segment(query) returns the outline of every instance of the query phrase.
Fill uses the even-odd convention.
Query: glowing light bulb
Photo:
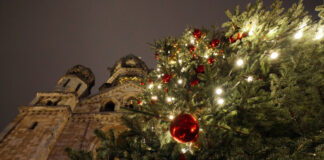
[[[279,54],[278,52],[273,52],[270,56],[271,59],[275,59],[278,58]]]
[[[319,40],[319,39],[323,38],[324,34],[323,36],[323,29],[321,28],[319,28],[317,34],[315,36],[315,40]]]
[[[154,101],[158,100],[158,97],[157,96],[153,96],[150,98]]]
[[[218,104],[222,105],[224,103],[224,99],[220,98],[222,99],[218,99],[217,102]]]
[[[174,119],[174,116],[173,115],[169,115],[169,119],[172,120]]]
[[[162,76],[160,74],[156,76],[159,78]]]
[[[189,41],[193,44],[195,43],[195,40],[193,38]]]
[[[160,70],[160,68],[157,68],[158,73]]]
[[[294,36],[295,39],[299,39],[302,38],[303,34],[303,32],[301,30],[297,32]]]
[[[183,67],[181,70],[181,72],[185,72],[186,69]]]
[[[253,77],[252,76],[248,76],[247,81],[248,82],[252,82],[253,81]]]
[[[182,153],[186,153],[187,151],[187,149],[183,148],[181,150]]]
[[[208,54],[204,55],[204,58],[208,59],[210,57],[207,55]]]
[[[238,59],[240,60],[237,60],[236,64],[239,66],[241,66],[245,63],[244,62],[242,59]]]
[[[172,98],[171,97],[167,97],[166,101],[167,99],[167,102],[171,102],[172,100]]]
[[[159,89],[163,88],[162,87],[160,83],[157,87]]]
[[[180,78],[177,82],[179,83],[177,84],[182,84],[183,82],[182,78],[181,80]]]
[[[150,89],[154,88],[153,87],[153,84],[151,84],[147,87]]]
[[[179,64],[183,63],[182,62],[182,60],[178,60]]]
[[[218,88],[216,90],[216,94],[219,95],[221,95],[223,91],[222,89]]]
[[[176,99],[173,97],[171,97],[171,100],[174,101]]]

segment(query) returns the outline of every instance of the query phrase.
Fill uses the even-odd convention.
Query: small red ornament
[[[221,42],[217,39],[213,39],[210,43],[210,45],[211,47],[215,47],[219,45],[220,43]]]
[[[195,29],[193,32],[193,36],[197,39],[200,39],[202,34],[200,30],[199,29]]]
[[[155,101],[151,100],[151,104],[154,105],[155,105]]]
[[[168,83],[170,80],[171,79],[171,75],[168,74],[164,74],[164,77],[163,75],[162,79],[164,83]]]
[[[194,79],[196,80],[193,80],[190,84],[192,87],[198,84],[199,83],[199,79]]]
[[[209,65],[210,64],[214,63],[215,59],[212,57],[211,56],[208,60]]]
[[[187,48],[190,50],[190,53],[194,52],[196,48],[195,46],[191,45]]]
[[[230,36],[229,39],[230,43],[232,43],[236,42],[236,39],[232,36]]]
[[[142,85],[145,85],[145,83],[143,82],[139,83]]]
[[[184,157],[186,156],[182,153],[179,158],[179,160],[188,160]]]
[[[155,55],[155,59],[158,60],[159,58],[159,54],[157,53],[153,54]]]
[[[194,52],[193,57],[193,59],[197,59],[197,56]]]
[[[168,92],[168,88],[166,88],[165,87],[164,92]]]
[[[203,73],[204,71],[204,65],[199,65],[196,70],[196,73]]]
[[[149,85],[150,84],[153,82],[152,79],[149,78],[148,81]]]
[[[140,105],[142,105],[142,101],[138,100],[137,99],[137,104]]]
[[[192,142],[197,140],[199,131],[199,125],[197,120],[193,115],[189,114],[180,114],[171,122],[170,127],[170,132],[173,139],[180,143]]]

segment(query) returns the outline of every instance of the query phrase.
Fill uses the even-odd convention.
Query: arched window
[[[65,88],[70,81],[70,79],[69,79],[63,84],[63,88],[64,86]]]
[[[46,105],[50,106],[54,104],[53,103],[50,99],[49,102],[48,100]]]
[[[100,110],[100,112],[111,112],[115,110],[115,104],[114,103],[110,101],[111,102],[106,103]]]
[[[38,124],[38,122],[34,122],[29,128],[31,130],[35,129],[35,128]]]

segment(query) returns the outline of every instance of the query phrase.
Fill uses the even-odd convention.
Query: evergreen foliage
[[[316,7],[319,12],[320,21],[313,21],[304,8],[301,0],[286,11],[281,7],[281,1],[277,0],[267,9],[263,6],[262,1],[258,1],[253,5],[249,4],[244,12],[240,12],[238,6],[234,13],[226,11],[229,21],[224,23],[221,29],[201,29],[201,37],[193,35],[194,28],[187,28],[181,37],[176,38],[171,37],[155,42],[153,48],[158,58],[157,68],[151,72],[145,81],[144,91],[138,99],[140,103],[130,113],[123,117],[123,122],[130,129],[118,136],[112,132],[107,135],[99,131],[95,132],[102,141],[101,145],[97,150],[97,159],[157,159],[161,160],[178,159],[183,153],[187,159],[250,159],[324,159],[324,39],[323,35],[324,5]],[[175,117],[182,113],[188,113],[197,117],[201,129],[197,141],[181,144],[172,139],[169,131],[170,115]],[[71,160],[78,153],[90,158],[90,153],[70,151]],[[172,75],[167,83],[162,82],[165,74]],[[212,47],[211,41],[217,38],[221,43]],[[203,72],[196,73],[198,67],[204,65]],[[199,80],[197,85],[191,84],[195,80]],[[216,93],[215,89],[221,89],[222,93]]]

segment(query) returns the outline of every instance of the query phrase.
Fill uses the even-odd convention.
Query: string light
[[[187,151],[187,149],[183,148],[181,150],[182,153],[186,153]]]
[[[247,81],[248,82],[252,82],[253,81],[253,77],[252,76],[248,76]]]
[[[324,34],[323,36],[323,29],[321,28],[319,28],[317,34],[315,36],[315,40],[319,40],[319,39],[323,38]]]
[[[223,91],[221,88],[217,88],[216,90],[216,94],[219,95],[221,95]]]
[[[237,60],[236,64],[239,66],[241,66],[245,63],[244,62],[242,59],[238,59],[240,60]]]
[[[224,99],[221,98],[217,100],[217,103],[221,105],[224,103]]]
[[[276,59],[279,55],[279,53],[277,52],[273,52],[270,56],[271,59]]]
[[[180,78],[177,82],[179,83],[177,84],[182,84],[183,82],[182,78],[181,80]]]
[[[172,100],[172,98],[171,97],[167,97],[166,101],[167,99],[167,102],[171,102]]]
[[[154,88],[153,87],[153,84],[151,84],[147,87],[150,89]]]
[[[207,59],[210,57],[207,55],[207,54],[203,57]]]
[[[303,32],[301,30],[297,32],[294,36],[295,39],[299,39],[302,38],[303,34]]]
[[[160,68],[157,68],[158,73],[160,70]]]
[[[174,116],[173,115],[169,115],[169,119],[172,120],[174,119]]]
[[[193,45],[195,42],[195,41],[192,37],[190,41]]]
[[[182,60],[180,60],[182,59],[178,60],[179,64],[182,64]]]
[[[158,100],[158,97],[157,96],[153,96],[150,98],[154,101]]]
[[[185,72],[186,69],[183,67],[181,70],[181,72]]]
[[[163,88],[162,87],[160,83],[157,87],[159,89]]]

